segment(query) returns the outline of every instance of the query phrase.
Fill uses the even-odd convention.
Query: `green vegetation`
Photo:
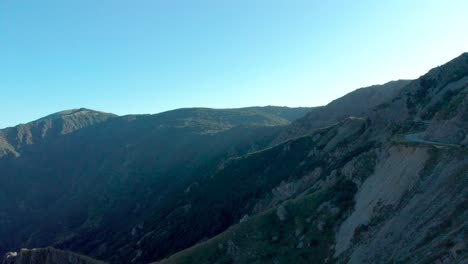
[[[462,102],[465,97],[466,97],[467,93],[466,89],[461,88],[457,90],[449,90],[445,92],[441,100],[438,101],[430,107],[422,116],[423,120],[428,120],[433,118],[437,120],[446,120],[451,118],[455,113],[455,111]]]
[[[315,181],[322,179],[354,158],[369,151],[373,143],[359,144],[358,136],[364,132],[360,129],[363,120],[347,120],[335,126],[319,130],[311,135],[289,141],[275,147],[249,154],[231,161],[221,170],[190,188],[185,194],[185,198],[175,207],[180,208],[190,204],[190,211],[173,210],[168,216],[168,212],[158,211],[151,217],[151,221],[148,225],[147,230],[154,230],[154,239],[165,241],[163,245],[155,243],[149,245],[146,250],[153,252],[165,248],[181,248],[190,246],[206,237],[212,237],[224,231],[232,225],[237,223],[245,215],[250,215],[254,209],[257,202],[271,199],[272,190],[283,183],[290,183],[301,179],[316,169],[321,168],[320,178],[289,190],[286,197],[294,198],[300,192],[306,191]],[[319,144],[323,147],[333,140],[337,134],[337,130],[343,126],[347,128],[354,127],[354,121],[361,125],[353,130],[354,131],[340,136],[340,142],[346,142],[350,144],[337,144],[329,151],[320,151]],[[349,191],[339,186],[335,199],[341,203],[340,207],[347,207],[346,203],[350,201],[349,197],[340,195]],[[176,240],[171,239],[170,234],[183,234],[184,239]],[[363,155],[370,161],[372,154]],[[193,219],[198,219],[194,229]],[[312,155],[314,149],[316,149],[316,154]],[[302,220],[297,219],[299,224]]]
[[[79,109],[61,112],[33,122],[1,131],[3,146],[14,146],[13,151],[19,151],[18,159],[11,155],[0,158],[0,206],[8,212],[0,226],[0,253],[24,246],[24,241],[30,241],[28,246],[39,247],[53,245],[116,262],[128,263],[139,248],[146,248],[149,243],[157,245],[159,251],[144,254],[139,261],[148,262],[192,245],[205,235],[199,234],[192,240],[181,240],[168,247],[164,247],[164,239],[154,244],[148,236],[136,245],[150,230],[145,229],[159,223],[162,230],[165,224],[170,224],[171,214],[185,200],[184,191],[191,183],[201,182],[219,168],[218,166],[231,158],[267,147],[293,118],[302,116],[308,108],[253,107],[244,109],[214,109],[196,108],[175,110],[155,115],[126,116],[120,117],[86,109]],[[134,236],[130,236],[134,227],[145,223],[144,228],[138,228]],[[97,252],[95,248],[105,244],[107,249]],[[167,240],[175,234],[167,234]],[[153,212],[157,212],[158,216],[153,218]]]
[[[160,262],[161,264],[180,263],[306,263],[323,263],[326,258],[330,258],[333,253],[332,247],[334,240],[334,231],[347,213],[353,207],[353,198],[357,188],[351,181],[341,180],[331,187],[323,189],[305,197],[296,199],[288,202],[283,205],[288,216],[282,221],[278,216],[276,207],[258,215],[250,218],[245,222],[234,226],[227,231],[209,240],[177,254]]]
[[[322,149],[327,144],[328,144],[331,139],[336,136],[337,132],[337,129],[334,127],[330,127],[323,130],[322,135],[318,143],[317,144],[318,147]]]
[[[364,234],[369,231],[369,224],[361,224],[354,230],[353,239],[352,237],[352,242],[355,244],[361,241]]]
[[[423,131],[427,128],[427,124],[421,121],[407,120],[405,121],[391,124],[389,128],[390,131],[392,135],[400,136],[405,134],[422,132]]]
[[[261,107],[230,109],[187,108],[154,115],[133,115],[121,117],[85,109],[64,111],[33,122],[0,131],[0,253],[25,246],[40,247],[51,245],[117,263],[146,263],[171,256],[162,263],[317,263],[353,260],[357,257],[348,255],[359,245],[370,264],[385,256],[389,262],[401,260],[400,250],[403,245],[416,257],[439,257],[452,247],[455,240],[444,237],[466,223],[466,200],[458,201],[466,187],[466,151],[463,147],[424,140],[418,137],[434,119],[450,119],[456,115],[466,119],[459,110],[466,96],[466,82],[452,83],[465,78],[468,71],[468,57],[466,53],[460,58],[412,82],[400,81],[356,91],[323,107],[314,108],[307,116],[287,126],[309,110],[305,108]],[[341,241],[340,225],[353,209],[357,186],[371,187],[371,194],[361,193],[362,205],[372,205],[371,222],[357,227],[351,245],[338,260],[333,258],[336,234]],[[397,175],[409,177],[396,178],[392,166],[415,174],[421,164],[413,160],[423,157],[426,149],[430,156],[419,175]],[[361,185],[373,172],[377,162],[389,172],[381,182]],[[418,213],[408,221],[398,221],[404,208]],[[405,238],[405,231],[410,236],[429,226],[433,227],[427,236]],[[391,103],[393,96],[407,101],[409,109],[396,109],[404,101]],[[379,235],[378,248],[370,245],[378,231]],[[454,124],[462,132],[464,124]],[[382,196],[384,202],[372,203]],[[349,118],[350,114],[365,118]],[[450,214],[452,209],[460,214]]]

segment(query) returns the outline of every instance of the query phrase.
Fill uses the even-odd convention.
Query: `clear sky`
[[[263,105],[307,106],[322,105],[357,88],[399,79],[414,79],[436,66],[440,65],[468,50],[468,0],[442,0],[343,1],[333,0],[73,0],[0,0],[0,128],[30,121],[60,110],[83,107],[119,114],[155,113],[176,108],[197,106],[222,108]]]

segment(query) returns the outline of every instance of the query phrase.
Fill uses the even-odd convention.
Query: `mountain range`
[[[0,130],[0,254],[6,254],[2,263],[100,263],[84,255],[111,263],[428,263],[463,263],[468,260],[467,242],[468,118],[468,52],[414,80],[401,80],[359,89],[320,107],[289,108],[272,106],[231,109],[185,108],[152,115],[133,115],[121,116],[82,108],[59,112],[32,122]],[[62,258],[75,262],[62,262]],[[30,250],[20,248],[43,248]]]

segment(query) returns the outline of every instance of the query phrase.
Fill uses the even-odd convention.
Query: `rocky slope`
[[[39,249],[22,249],[18,252],[11,252],[6,254],[3,260],[2,264],[104,264],[104,262],[98,261],[81,255],[52,248],[43,248]]]
[[[282,108],[250,108],[237,110],[183,109],[157,115],[116,117],[67,133],[58,133],[54,139],[20,146],[3,136],[4,152],[16,151],[0,158],[0,206],[0,249],[28,246],[52,245],[118,263],[244,263],[467,263],[467,234],[468,152],[466,147],[468,130],[468,54],[466,53],[412,81],[402,81],[357,91],[322,108],[312,108],[310,114],[288,127],[294,113]]]
[[[303,117],[298,119],[289,126],[287,130],[282,133],[279,138],[275,140],[276,144],[288,139],[303,136],[318,128],[329,126],[334,124],[350,116],[368,117],[375,106],[388,102],[397,96],[403,87],[409,84],[411,80],[398,80],[386,83],[382,85],[375,85],[368,87],[358,89],[335,100],[324,106],[314,108]]]
[[[435,69],[404,87],[395,98],[376,107],[366,119],[350,118],[330,127],[317,130],[308,135],[235,161],[214,176],[210,185],[222,186],[214,182],[229,182],[229,187],[217,191],[216,201],[211,201],[211,219],[205,218],[213,227],[223,217],[228,217],[227,231],[204,242],[174,255],[159,263],[311,263],[465,263],[468,258],[467,239],[468,152],[465,145],[467,129],[468,54],[464,54],[448,63]]]

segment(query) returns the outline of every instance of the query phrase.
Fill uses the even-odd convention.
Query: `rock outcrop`
[[[22,249],[18,252],[11,252],[6,254],[3,260],[2,264],[105,264],[105,263],[88,257],[73,253],[52,248],[41,248],[37,249]]]
[[[329,105],[326,113],[315,109],[305,118],[291,126],[286,140],[271,147],[270,143],[284,131],[285,115],[268,117],[255,111],[215,111],[204,109],[184,109],[155,116],[114,118],[91,129],[68,134],[61,140],[15,158],[0,160],[0,198],[6,211],[18,212],[17,219],[0,213],[0,251],[6,247],[1,238],[11,237],[25,247],[41,243],[78,252],[116,263],[142,264],[154,261],[167,264],[196,263],[465,263],[468,258],[467,246],[468,140],[468,54],[465,54],[411,82],[400,82],[383,102],[374,89],[358,91],[347,99],[338,100]],[[2,264],[86,264],[95,261],[75,254],[48,248],[22,251],[8,254]],[[39,189],[48,203],[38,203],[37,194]],[[34,219],[34,213],[46,211],[43,217]],[[58,159],[66,166],[56,170]],[[36,167],[24,167],[40,160]],[[72,208],[76,210],[63,213],[64,208]],[[247,119],[249,126],[238,126]],[[21,199],[20,189],[28,193]],[[5,251],[20,246],[9,245]],[[81,194],[88,199],[78,201]],[[24,225],[19,219],[27,219]]]
[[[248,181],[242,183],[240,191],[257,179],[263,188],[276,178],[280,179],[278,185],[261,195],[259,187],[254,188],[256,197],[245,204],[256,202],[253,212],[243,211],[251,216],[248,221],[236,224],[217,236],[159,262],[166,264],[192,262],[201,263],[347,263],[465,263],[468,259],[467,199],[468,187],[468,153],[466,147],[467,135],[468,54],[466,53],[446,64],[437,68],[406,86],[392,99],[373,108],[366,118],[348,118],[329,127],[315,130],[306,136],[291,140],[250,158],[230,169],[235,172],[236,179],[248,174]],[[236,255],[230,253],[225,249],[228,242],[236,244]],[[216,176],[226,178],[216,180],[230,183],[227,188],[236,188],[233,181],[221,174]],[[281,212],[288,212],[287,217],[282,217]],[[246,195],[238,201],[248,200]],[[309,175],[316,175],[306,181]],[[231,196],[240,194],[234,191]]]

